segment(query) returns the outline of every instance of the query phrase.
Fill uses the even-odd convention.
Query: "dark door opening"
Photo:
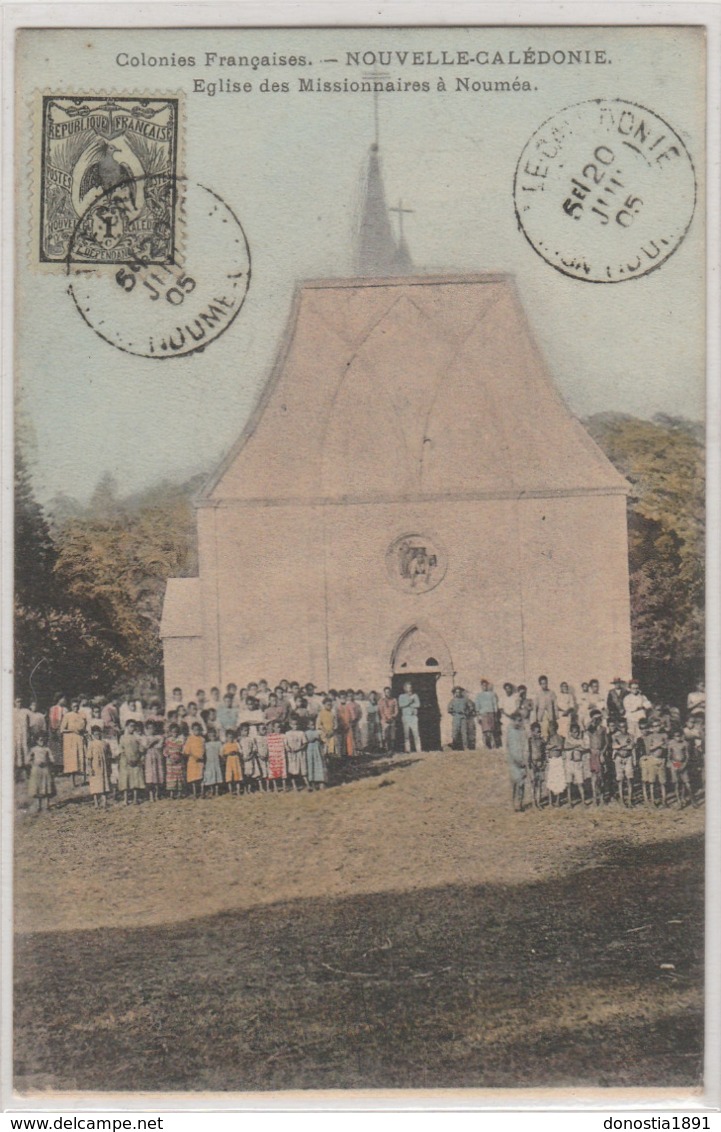
[[[440,723],[441,714],[438,702],[437,685],[439,673],[430,672],[397,673],[392,676],[392,693],[396,699],[403,691],[404,682],[410,682],[414,692],[418,695],[420,702],[418,721],[422,751],[437,751],[441,749]],[[404,751],[402,727],[399,719],[396,737],[396,751]]]

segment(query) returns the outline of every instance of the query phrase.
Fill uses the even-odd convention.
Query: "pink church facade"
[[[320,688],[382,688],[395,676],[434,678],[442,714],[455,682],[475,690],[481,677],[534,687],[541,671],[556,685],[596,676],[604,683],[631,670],[631,649],[626,512],[627,484],[562,402],[532,337],[511,276],[489,275],[329,280],[301,285],[276,365],[241,438],[197,499],[199,577],[169,580],[162,625],[166,691],[179,684],[185,692],[264,678],[310,680]]]

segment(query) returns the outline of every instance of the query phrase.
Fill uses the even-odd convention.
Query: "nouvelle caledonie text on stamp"
[[[514,202],[520,229],[536,252],[559,272],[580,280],[597,283],[620,282],[645,275],[662,265],[680,246],[691,222],[695,208],[696,190],[693,163],[681,138],[659,115],[639,105],[619,99],[597,99],[566,107],[542,124],[531,137],[520,155],[514,181]]]
[[[110,96],[43,96],[39,261],[46,263],[73,263],[116,264],[135,261],[154,264],[172,263],[175,252],[176,199],[174,190],[178,147],[178,99]]]

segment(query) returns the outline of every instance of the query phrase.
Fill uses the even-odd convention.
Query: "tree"
[[[630,576],[634,670],[657,694],[679,699],[704,668],[704,611],[705,481],[704,442],[702,428],[694,422],[670,416],[659,416],[650,421],[621,414],[612,413],[596,415],[584,423],[616,468],[630,481],[633,490],[628,507]]]
[[[34,495],[30,472],[22,447],[18,442],[15,452],[15,544],[14,548],[15,600],[20,607],[44,607],[52,602],[55,588],[54,569],[56,558],[55,548],[46,518]]]
[[[197,570],[194,515],[190,501],[203,476],[182,485],[159,484],[140,494],[118,499],[112,477],[103,476],[83,514],[71,516],[57,528],[56,579],[69,600],[99,627],[98,637],[116,658],[116,669],[111,683],[158,681],[163,667],[159,630],[166,584],[168,577],[194,574]]]
[[[25,699],[35,698],[46,701],[58,689],[101,691],[112,681],[121,659],[101,625],[86,611],[70,600],[58,577],[59,552],[46,517],[33,492],[30,472],[22,443],[18,439],[15,452],[15,575],[14,579],[15,683],[17,693]]]

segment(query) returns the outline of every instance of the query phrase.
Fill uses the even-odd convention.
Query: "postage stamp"
[[[534,132],[520,155],[514,181],[514,200],[519,226],[535,251],[559,272],[587,282],[614,283],[642,276],[660,267],[678,249],[691,223],[695,206],[696,188],[693,164],[681,137],[659,115],[642,106],[620,99],[596,99],[567,107],[548,119]]]
[[[175,251],[176,201],[172,182],[177,173],[179,99],[175,97],[149,98],[138,96],[43,96],[39,240],[39,259],[45,263],[78,263],[117,264],[141,258],[152,264],[172,263]]]

